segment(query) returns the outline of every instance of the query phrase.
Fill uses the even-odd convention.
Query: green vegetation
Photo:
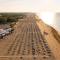
[[[13,22],[17,22],[18,20],[19,19],[23,19],[26,15],[23,13],[0,13],[0,24],[10,23]]]
[[[19,20],[14,17],[12,17],[6,18],[8,17],[0,17],[0,24],[4,24],[13,22],[17,22]]]
[[[3,17],[0,17],[0,23],[3,24],[1,23],[5,24],[7,22],[7,18]]]
[[[16,22],[18,20],[16,18],[12,17],[8,17],[7,20],[7,22]]]

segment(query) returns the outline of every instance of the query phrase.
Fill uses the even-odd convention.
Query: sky
[[[59,12],[60,10],[59,6],[60,8],[60,0],[0,0],[0,12],[38,12],[38,13],[42,11],[50,11]]]

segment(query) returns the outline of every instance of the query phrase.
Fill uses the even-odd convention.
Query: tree
[[[7,22],[16,22],[17,21],[16,18],[12,17],[8,17],[7,20]]]
[[[5,23],[7,22],[7,18],[5,17],[0,17],[0,23],[6,24]]]

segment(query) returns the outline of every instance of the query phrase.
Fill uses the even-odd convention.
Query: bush
[[[8,17],[7,20],[7,22],[16,22],[17,21],[16,18],[12,17]]]
[[[0,23],[4,23],[3,24],[7,23],[7,18],[3,17],[0,17]]]

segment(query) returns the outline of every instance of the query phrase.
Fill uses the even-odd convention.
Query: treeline
[[[0,23],[4,23],[2,24],[13,22],[15,22],[19,20],[14,17],[7,17],[9,18],[5,17],[0,17]]]
[[[1,17],[0,15],[0,24],[3,23],[3,24],[13,22],[17,22],[19,20],[17,19],[22,19],[26,16],[24,14],[20,14],[16,13],[15,14],[11,13],[0,13]]]

